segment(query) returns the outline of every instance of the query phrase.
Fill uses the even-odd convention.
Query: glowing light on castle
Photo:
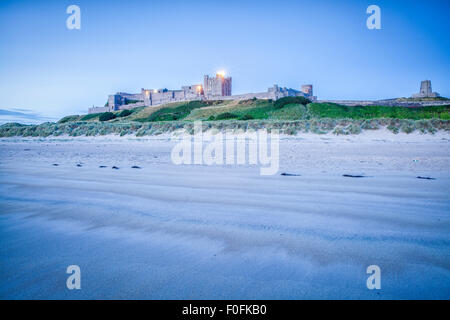
[[[216,75],[223,78],[225,77],[226,73],[224,70],[221,70],[217,72]]]

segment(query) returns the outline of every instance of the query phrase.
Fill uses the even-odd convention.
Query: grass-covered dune
[[[279,129],[281,133],[292,134],[303,132],[347,134],[356,134],[364,130],[370,130],[386,127],[394,133],[402,132],[409,133],[417,130],[424,133],[433,133],[439,130],[449,131],[450,121],[450,105],[411,108],[384,106],[347,106],[330,103],[313,103],[302,97],[287,97],[275,101],[254,99],[242,101],[229,100],[225,101],[196,101],[173,103],[156,107],[141,107],[130,110],[83,115],[74,115],[65,117],[56,123],[47,123],[36,125],[7,124],[0,126],[0,137],[23,136],[95,135],[118,134],[153,135],[177,130],[183,128],[191,131],[195,120],[205,121],[204,126],[220,130],[227,129]]]
[[[420,120],[398,119],[337,119],[326,118],[322,119],[298,120],[285,121],[281,120],[252,120],[204,121],[203,130],[215,129],[220,131],[231,130],[235,132],[242,130],[246,131],[250,129],[256,130],[266,128],[269,132],[275,128],[282,134],[287,134],[291,135],[310,132],[320,134],[333,133],[339,135],[358,134],[365,130],[376,130],[382,128],[386,128],[394,133],[404,132],[409,133],[417,131],[423,133],[435,133],[440,130],[450,131],[450,121],[437,119]],[[194,130],[194,121],[171,121],[169,122],[149,122],[145,123],[137,122],[79,122],[57,123],[46,123],[39,125],[25,125],[14,123],[0,125],[0,137],[12,137],[16,136],[31,137],[41,137],[66,135],[73,136],[92,136],[114,134],[123,136],[128,134],[137,136],[156,135],[173,132],[182,128],[192,134]]]

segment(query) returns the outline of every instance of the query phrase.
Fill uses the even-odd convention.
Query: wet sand
[[[180,299],[450,299],[450,162],[449,135],[391,135],[377,132],[353,136],[309,135],[282,138],[280,149],[280,170],[276,176],[260,176],[258,166],[240,166],[172,165],[169,153],[174,143],[163,136],[156,138],[125,137],[36,139],[13,138],[0,140],[0,299],[77,299],[81,298]],[[380,265],[382,290],[368,290],[366,268],[370,265]],[[81,290],[68,290],[66,268],[74,264],[81,267]],[[344,174],[365,177],[361,178],[343,177]],[[419,175],[437,180],[417,179]]]

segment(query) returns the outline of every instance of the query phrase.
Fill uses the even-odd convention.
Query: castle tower
[[[314,96],[313,95],[313,85],[307,84],[309,85],[302,85],[301,88],[301,92],[305,94],[305,96],[310,97]]]
[[[203,88],[205,97],[212,96],[210,97],[217,96],[231,96],[232,88],[232,77],[225,77],[225,72],[218,72],[215,77],[211,77],[207,75],[204,76],[204,83]]]

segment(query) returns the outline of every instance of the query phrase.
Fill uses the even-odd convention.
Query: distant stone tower
[[[420,94],[425,96],[427,97],[431,95],[432,93],[431,81],[430,80],[426,80],[421,82]]]
[[[430,98],[439,97],[439,94],[435,92],[432,92],[431,80],[425,80],[423,81],[421,81],[420,92],[417,94],[413,94],[412,98]]]
[[[225,73],[217,73],[215,77],[210,77],[207,75],[204,76],[204,84],[203,88],[205,97],[212,96],[210,97],[219,96],[231,96],[232,86],[232,77],[225,77]]]

